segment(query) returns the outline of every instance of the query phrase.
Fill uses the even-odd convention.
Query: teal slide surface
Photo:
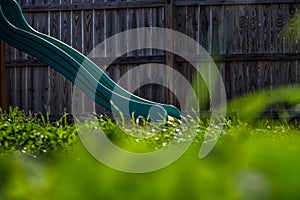
[[[181,119],[180,111],[175,107],[171,105],[160,104],[143,99],[128,92],[122,88],[111,79],[96,65],[86,57],[73,48],[58,40],[49,36],[36,31],[27,23],[18,4],[15,0],[0,0],[0,38],[13,46],[38,58],[63,75],[69,80],[74,83],[84,92],[96,102],[106,108],[116,111],[113,105],[111,107],[111,98],[113,95],[114,104],[122,112],[129,117],[133,116],[136,117],[141,116],[145,118],[149,116],[153,119],[158,119],[163,116],[167,118],[168,115],[176,118],[177,119]],[[80,68],[80,77],[76,76]],[[150,116],[149,110],[152,111]]]

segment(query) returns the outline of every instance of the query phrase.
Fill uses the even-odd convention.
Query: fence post
[[[166,0],[165,5],[165,13],[166,25],[165,25],[167,29],[171,29],[174,30],[174,0]],[[167,73],[166,75],[167,85],[169,90],[167,93],[167,102],[170,104],[175,104],[175,101],[174,94],[171,92],[174,91],[173,74]],[[170,67],[174,68],[174,54],[171,52],[166,52],[166,65]],[[174,44],[173,35],[166,34],[166,41],[167,49],[174,49]]]
[[[4,112],[6,112],[7,106],[7,95],[6,90],[7,86],[6,79],[6,61],[5,46],[5,42],[1,40],[0,41],[0,76],[0,106]]]

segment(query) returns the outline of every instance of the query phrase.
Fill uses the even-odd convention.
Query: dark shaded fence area
[[[147,0],[140,1],[128,0],[114,0],[110,1],[90,0],[19,0],[27,20],[36,30],[52,36],[68,44],[86,55],[101,42],[114,35],[130,29],[142,27],[165,27],[173,29],[189,36],[201,44],[211,56],[221,72],[225,86],[228,100],[238,97],[245,94],[265,89],[272,89],[283,85],[292,86],[300,82],[300,66],[298,61],[300,57],[300,17],[298,1],[280,0],[241,1],[197,0],[182,1]],[[66,112],[71,114],[72,92],[83,101],[77,106],[82,109],[82,113],[93,111],[95,103],[76,88],[64,77],[40,61],[27,54],[7,45],[6,50],[7,80],[7,91],[8,105],[20,107],[26,111],[39,112],[43,113],[48,112],[53,115],[58,115]],[[113,80],[118,81],[122,75],[133,68],[146,63],[169,64],[191,82],[195,71],[188,62],[175,55],[171,56],[164,51],[156,49],[144,49],[137,51],[131,52],[114,61],[105,71]],[[155,84],[147,84],[135,90],[135,94],[148,99],[164,103],[170,103],[180,106],[176,100],[176,92],[171,92],[168,88]],[[166,79],[167,74],[158,74],[154,75],[149,72],[146,77],[160,79]],[[103,49],[101,63],[105,65],[106,55],[105,49]],[[129,84],[138,80],[138,75],[127,80]],[[209,111],[211,103],[207,102],[205,105],[201,105],[204,109]],[[117,41],[114,51],[118,51],[118,45]],[[169,86],[176,89],[176,80],[174,85]],[[137,38],[138,41],[145,38]],[[100,110],[99,106],[95,106]]]

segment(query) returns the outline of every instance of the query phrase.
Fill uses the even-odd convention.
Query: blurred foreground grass
[[[78,139],[76,127],[67,125],[63,118],[57,123],[49,123],[46,119],[38,120],[32,116],[28,117],[14,108],[8,115],[0,115],[0,200],[79,200],[86,199],[91,200],[106,199],[110,200],[119,199],[137,200],[168,199],[243,199],[247,200],[284,199],[300,199],[300,130],[295,120],[289,120],[295,116],[286,115],[292,110],[298,110],[300,99],[299,86],[287,90],[283,88],[272,90],[272,98],[269,98],[270,90],[246,96],[227,104],[227,111],[238,111],[237,118],[226,122],[224,126],[225,129],[213,150],[203,159],[199,159],[198,156],[207,124],[197,120],[200,131],[189,149],[185,152],[183,156],[171,165],[158,171],[144,174],[130,174],[117,171],[102,164],[90,155]],[[176,127],[166,130],[151,129],[140,132],[141,135],[154,131],[154,136],[144,140],[135,141],[135,138],[121,133],[118,125],[109,120],[100,120],[100,125],[112,142],[124,148],[128,148],[134,151],[151,151],[162,147],[180,134],[180,130]],[[257,119],[265,108],[272,104],[281,102],[289,104],[293,107],[286,109],[277,121]],[[248,119],[243,122],[239,121],[239,117]],[[126,131],[132,132],[135,128],[130,128]]]
[[[0,199],[30,200],[41,199],[73,200],[92,199],[194,199],[300,199],[300,193],[300,135],[297,127],[286,125],[275,125],[271,122],[252,125],[242,123],[229,127],[227,133],[222,136],[213,150],[206,158],[201,159],[197,157],[201,142],[194,142],[187,152],[178,160],[170,166],[155,172],[144,174],[129,174],[116,171],[105,166],[93,158],[78,141],[73,150],[60,155],[40,157],[36,159],[25,154],[17,153],[0,157]]]

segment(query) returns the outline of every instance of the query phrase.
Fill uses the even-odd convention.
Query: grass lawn
[[[300,136],[298,126],[264,120],[259,123],[238,122],[227,127],[227,131],[221,136],[217,144],[207,157],[199,160],[198,155],[201,144],[201,133],[182,157],[171,165],[158,171],[142,174],[132,174],[116,171],[102,164],[91,156],[83,146],[78,138],[75,127],[71,125],[63,125],[63,119],[55,124],[23,116],[22,112],[11,110],[10,117],[2,114],[0,122],[1,137],[0,142],[1,146],[0,167],[0,199],[15,200],[56,199],[60,200],[105,199],[251,199],[300,199]],[[112,122],[103,121],[102,126],[116,131]],[[21,138],[12,133],[26,133]],[[151,145],[161,145],[150,140]],[[134,143],[129,138],[124,141]]]

